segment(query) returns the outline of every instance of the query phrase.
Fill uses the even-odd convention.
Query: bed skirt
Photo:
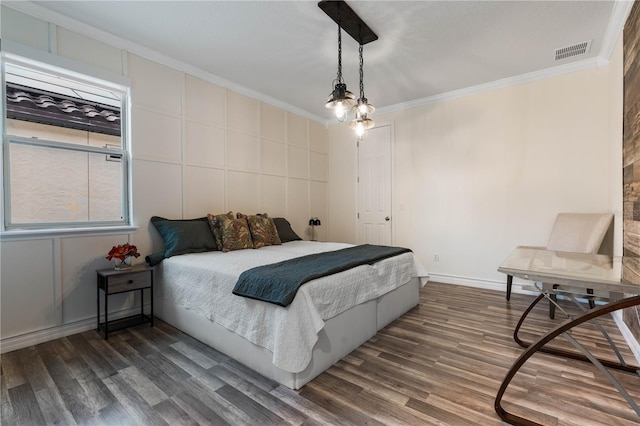
[[[381,329],[419,303],[420,282],[418,278],[414,278],[405,284],[386,294],[353,307],[332,318],[325,321],[325,327],[318,335],[318,340],[313,349],[311,362],[303,371],[296,373],[289,372],[276,367],[272,362],[273,354],[268,350],[253,343],[204,317],[159,297],[155,303],[155,315],[159,318],[193,337],[229,356],[257,372],[292,389],[300,388],[372,337]]]

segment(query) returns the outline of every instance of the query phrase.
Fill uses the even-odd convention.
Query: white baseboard
[[[96,328],[96,317],[74,322],[9,338],[0,339],[0,353],[9,352],[70,335],[90,330]],[[429,273],[429,281],[500,291],[506,291],[506,278],[504,282],[443,274]],[[615,322],[633,353],[636,359],[640,364],[640,345],[622,319],[622,315],[613,315]],[[136,307],[110,314],[111,319],[118,319],[138,313],[140,308]],[[532,295],[536,293],[521,289],[521,284],[514,281],[511,292]]]
[[[82,320],[80,320],[65,324],[12,337],[0,339],[0,353],[4,353],[9,352],[56,339],[94,329],[96,329],[97,323],[96,316]],[[140,312],[140,306],[116,312],[109,312],[109,318],[113,320],[136,314]]]
[[[477,288],[506,292],[506,274],[504,281],[489,280],[465,277],[445,274],[429,273],[429,281],[440,282],[440,283],[460,285]],[[515,278],[512,285],[512,293],[516,293],[532,295],[536,295],[536,293],[522,289],[522,285],[525,283],[531,284],[524,281],[521,283]]]
[[[41,330],[7,338],[0,340],[0,353],[4,353],[9,352],[52,340],[96,328],[96,318],[77,321],[72,323]]]
[[[622,313],[619,309],[619,311],[612,313],[613,318],[621,333],[635,357],[637,362],[640,363],[640,342],[638,342],[625,322],[623,320]]]

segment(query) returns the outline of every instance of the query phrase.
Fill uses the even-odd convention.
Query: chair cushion
[[[613,219],[613,214],[563,213],[558,213],[552,229],[551,234],[546,246],[546,250],[551,250],[571,252],[597,254],[600,247]]]

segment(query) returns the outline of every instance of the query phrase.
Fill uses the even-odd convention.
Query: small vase
[[[132,264],[132,257],[130,256],[126,256],[124,260],[113,258],[115,270],[127,270],[131,268]]]

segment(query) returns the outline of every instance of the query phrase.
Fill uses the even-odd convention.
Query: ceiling
[[[364,46],[364,81],[366,96],[379,112],[417,104],[457,91],[524,75],[548,72],[550,68],[571,69],[577,65],[591,66],[608,59],[628,10],[628,2],[589,1],[347,1],[351,7],[380,38]],[[24,2],[3,1],[4,5],[28,12],[33,11],[53,22],[101,40],[122,41],[122,47],[144,56],[168,57],[180,63],[232,88],[322,122],[330,121],[332,115],[324,106],[337,71],[337,26],[317,5],[316,1],[34,1],[26,10]],[[343,32],[343,75],[350,90],[358,96],[358,43]],[[587,53],[557,61],[554,50],[588,40],[592,45]]]

